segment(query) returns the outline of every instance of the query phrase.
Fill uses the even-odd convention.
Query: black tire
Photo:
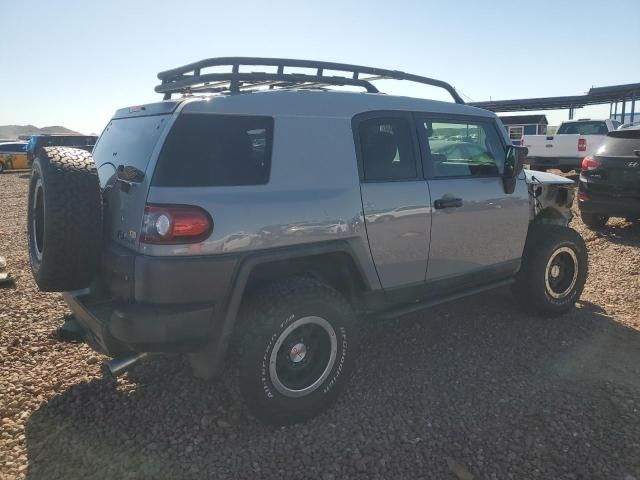
[[[590,229],[595,230],[599,229],[605,226],[609,219],[609,216],[592,213],[588,213],[581,211],[580,214],[582,222]]]
[[[548,315],[562,314],[571,309],[582,293],[588,273],[588,259],[586,246],[581,236],[571,228],[562,226],[543,224],[534,224],[530,226],[522,260],[522,264],[514,286],[514,292],[522,304],[540,313]]]
[[[102,235],[102,205],[99,183],[94,162],[90,153],[80,149],[59,147],[42,148],[33,163],[29,191],[28,218],[28,237],[32,274],[39,288],[44,291],[68,291],[87,287],[95,275],[99,258]]]
[[[6,169],[5,165],[1,160],[0,163],[0,174],[4,173],[5,169]]]
[[[341,294],[326,284],[312,277],[293,277],[277,281],[252,295],[242,315],[238,345],[234,350],[240,355],[239,366],[240,390],[249,409],[258,419],[271,424],[282,425],[300,422],[316,415],[328,407],[337,397],[348,377],[355,353],[354,348],[355,324],[351,308]]]

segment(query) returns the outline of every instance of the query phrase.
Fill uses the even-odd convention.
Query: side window
[[[358,127],[364,177],[364,181],[390,181],[417,178],[417,169],[410,124],[407,119],[396,117],[382,117],[362,121]]]
[[[271,117],[209,114],[182,114],[176,121],[168,135],[157,162],[152,182],[153,186],[171,187],[194,186],[205,186],[209,187],[224,186],[259,185],[269,183],[274,122]]]
[[[431,152],[428,156],[430,161],[430,174],[432,178],[453,177],[496,176],[502,171],[505,157],[505,149],[495,129],[489,122],[454,121],[448,122],[424,121],[419,123],[423,130],[422,137],[428,144],[424,151]]]
[[[20,144],[8,144],[4,145],[0,145],[0,151],[5,152],[9,152],[14,153],[23,152],[24,150],[24,145]]]

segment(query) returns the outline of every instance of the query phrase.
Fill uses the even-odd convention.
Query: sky
[[[153,92],[159,71],[206,58],[221,56],[257,56],[314,59],[395,69],[448,81],[468,100],[474,101],[583,94],[591,87],[640,82],[640,0],[592,1],[457,0],[452,2],[423,0],[308,1],[250,0],[223,1],[102,0],[98,1],[44,0],[0,0],[3,36],[0,49],[3,66],[0,78],[0,124],[62,125],[84,133],[100,133],[117,108],[160,100],[161,96]],[[387,93],[448,100],[445,92],[404,82],[384,82],[381,89]],[[608,117],[608,105],[577,110],[576,117]],[[568,118],[568,111],[544,112],[553,126]]]

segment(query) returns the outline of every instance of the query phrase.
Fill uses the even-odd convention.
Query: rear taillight
[[[586,201],[588,200],[588,196],[586,194],[582,193],[578,193],[578,200],[581,201]]]
[[[599,161],[590,156],[587,156],[583,159],[581,169],[583,172],[591,170],[595,170],[599,169],[601,165]]]
[[[145,205],[144,215],[140,242],[154,244],[160,244],[195,243],[203,240],[210,235],[213,225],[210,216],[201,208],[192,206],[176,205]]]
[[[587,144],[587,139],[585,138],[579,138],[578,141],[578,151],[584,152],[585,150],[586,152]]]

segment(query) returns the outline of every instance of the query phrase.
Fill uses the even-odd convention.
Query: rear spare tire
[[[30,260],[33,276],[39,288],[44,291],[68,291],[87,287],[95,275],[101,246],[102,230],[102,206],[100,188],[94,161],[90,153],[80,149],[59,147],[47,147],[41,149],[33,164],[29,189],[28,220],[28,239]]]

